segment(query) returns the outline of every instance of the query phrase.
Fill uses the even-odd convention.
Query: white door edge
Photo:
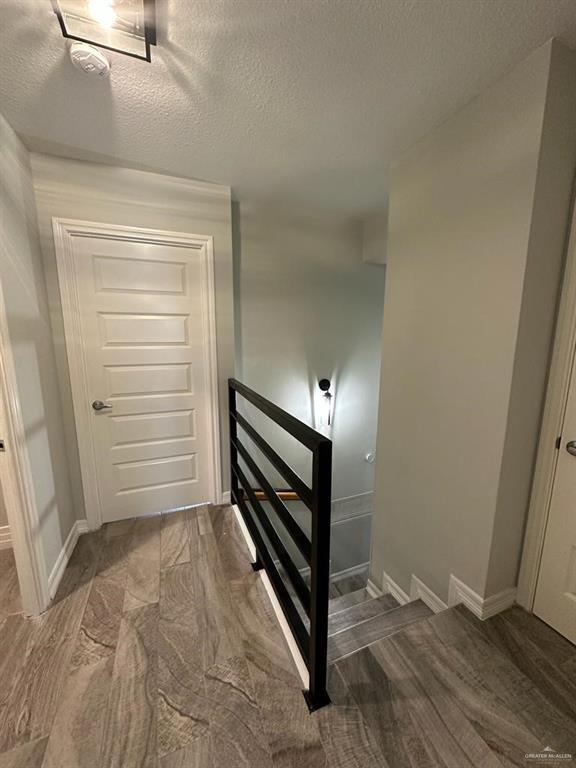
[[[7,450],[1,454],[1,463],[7,470],[3,475],[2,488],[19,582],[24,615],[37,615],[47,609],[50,599],[45,558],[39,535],[41,527],[26,445],[24,424],[21,410],[3,293],[0,284],[0,421]]]
[[[74,414],[80,459],[82,482],[88,525],[90,530],[96,530],[102,526],[102,506],[98,488],[95,444],[92,421],[86,406],[90,399],[88,386],[87,363],[84,350],[78,330],[81,326],[79,293],[74,266],[73,237],[103,237],[122,241],[164,244],[197,250],[203,253],[203,270],[208,310],[208,368],[210,399],[208,406],[210,410],[209,419],[212,429],[212,463],[210,471],[211,503],[221,503],[221,468],[215,300],[213,236],[202,235],[53,217],[52,221],[59,286],[63,313],[65,342],[70,376]],[[88,435],[89,439],[85,441],[81,439],[81,435]]]
[[[516,601],[529,612],[533,611],[539,573],[554,484],[558,455],[556,440],[561,434],[568,396],[576,339],[576,205],[574,205],[556,329],[540,436],[535,467],[520,570]]]

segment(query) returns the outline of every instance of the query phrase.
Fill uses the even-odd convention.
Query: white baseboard
[[[461,603],[465,605],[478,619],[485,620],[512,606],[515,603],[517,588],[508,589],[484,599],[468,586],[452,574],[449,581],[448,604],[439,598],[430,588],[415,575],[411,575],[410,596],[388,575],[383,571],[383,592],[391,594],[401,605],[420,598],[435,614]]]
[[[248,548],[253,561],[255,561],[257,556],[255,546],[243,518],[238,506],[233,504],[233,510],[242,533]]]
[[[272,585],[266,572],[263,570],[259,572],[273,608],[275,614],[285,639],[303,685],[306,690],[309,688],[309,675],[307,667],[298,647],[287,620],[282,609]]]
[[[485,620],[512,606],[515,602],[517,590],[516,588],[507,589],[486,598],[482,597],[456,577],[451,574],[449,586],[448,606],[453,606],[461,603],[467,607],[478,619]]]
[[[266,572],[262,569],[259,573],[270,600],[282,632],[284,636],[298,672],[305,689],[309,689],[309,675],[308,670],[281,607],[273,587]],[[233,505],[234,512],[252,558],[256,560],[256,548],[237,505]]]
[[[331,505],[331,521],[333,524],[349,520],[355,517],[371,515],[374,507],[373,492],[364,493],[349,497],[345,497],[332,500]]]
[[[12,542],[11,538],[10,525],[0,526],[0,550],[12,548]]]
[[[439,613],[448,608],[448,605],[437,596],[432,590],[413,574],[411,578],[410,593],[410,599],[413,600],[420,599],[435,613]]]
[[[55,595],[67,565],[78,540],[80,535],[87,533],[89,529],[87,520],[77,520],[72,527],[60,552],[50,574],[48,582],[50,599],[52,599]]]
[[[230,491],[226,491],[222,493],[222,498],[221,503],[224,504],[228,504],[228,506],[231,502],[231,493]]]
[[[383,596],[384,592],[373,582],[369,578],[366,586],[366,590],[370,596],[370,597],[374,598],[378,598]]]
[[[329,574],[331,581],[337,581],[357,575],[365,573],[369,566],[369,562],[358,565],[346,569]]]
[[[410,597],[387,573],[383,571],[382,586],[382,590],[384,594],[389,593],[402,605],[403,605],[411,601]]]

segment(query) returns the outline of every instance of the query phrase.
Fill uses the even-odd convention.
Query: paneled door
[[[547,525],[534,605],[534,612],[541,618],[574,643],[576,643],[576,357],[572,371],[555,475],[549,516]]]
[[[54,225],[60,287],[63,299],[66,338],[84,488],[90,524],[146,515],[217,500],[219,479],[217,407],[211,239],[128,228],[55,220]]]

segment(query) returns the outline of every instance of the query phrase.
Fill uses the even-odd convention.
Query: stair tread
[[[410,624],[430,617],[434,614],[420,599],[387,611],[333,635],[329,638],[328,661],[332,663],[376,642],[385,637],[391,635]]]
[[[329,615],[351,607],[361,603],[369,601],[373,599],[366,589],[360,589],[331,599],[329,605]]]
[[[332,614],[329,619],[329,636],[335,634],[367,620],[399,607],[397,600],[390,593],[377,598],[373,598],[362,602]]]

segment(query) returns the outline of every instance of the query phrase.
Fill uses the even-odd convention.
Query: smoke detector
[[[110,72],[110,63],[104,54],[97,48],[88,44],[80,42],[74,42],[70,48],[70,57],[72,62],[75,67],[90,75],[102,77],[108,77]]]

